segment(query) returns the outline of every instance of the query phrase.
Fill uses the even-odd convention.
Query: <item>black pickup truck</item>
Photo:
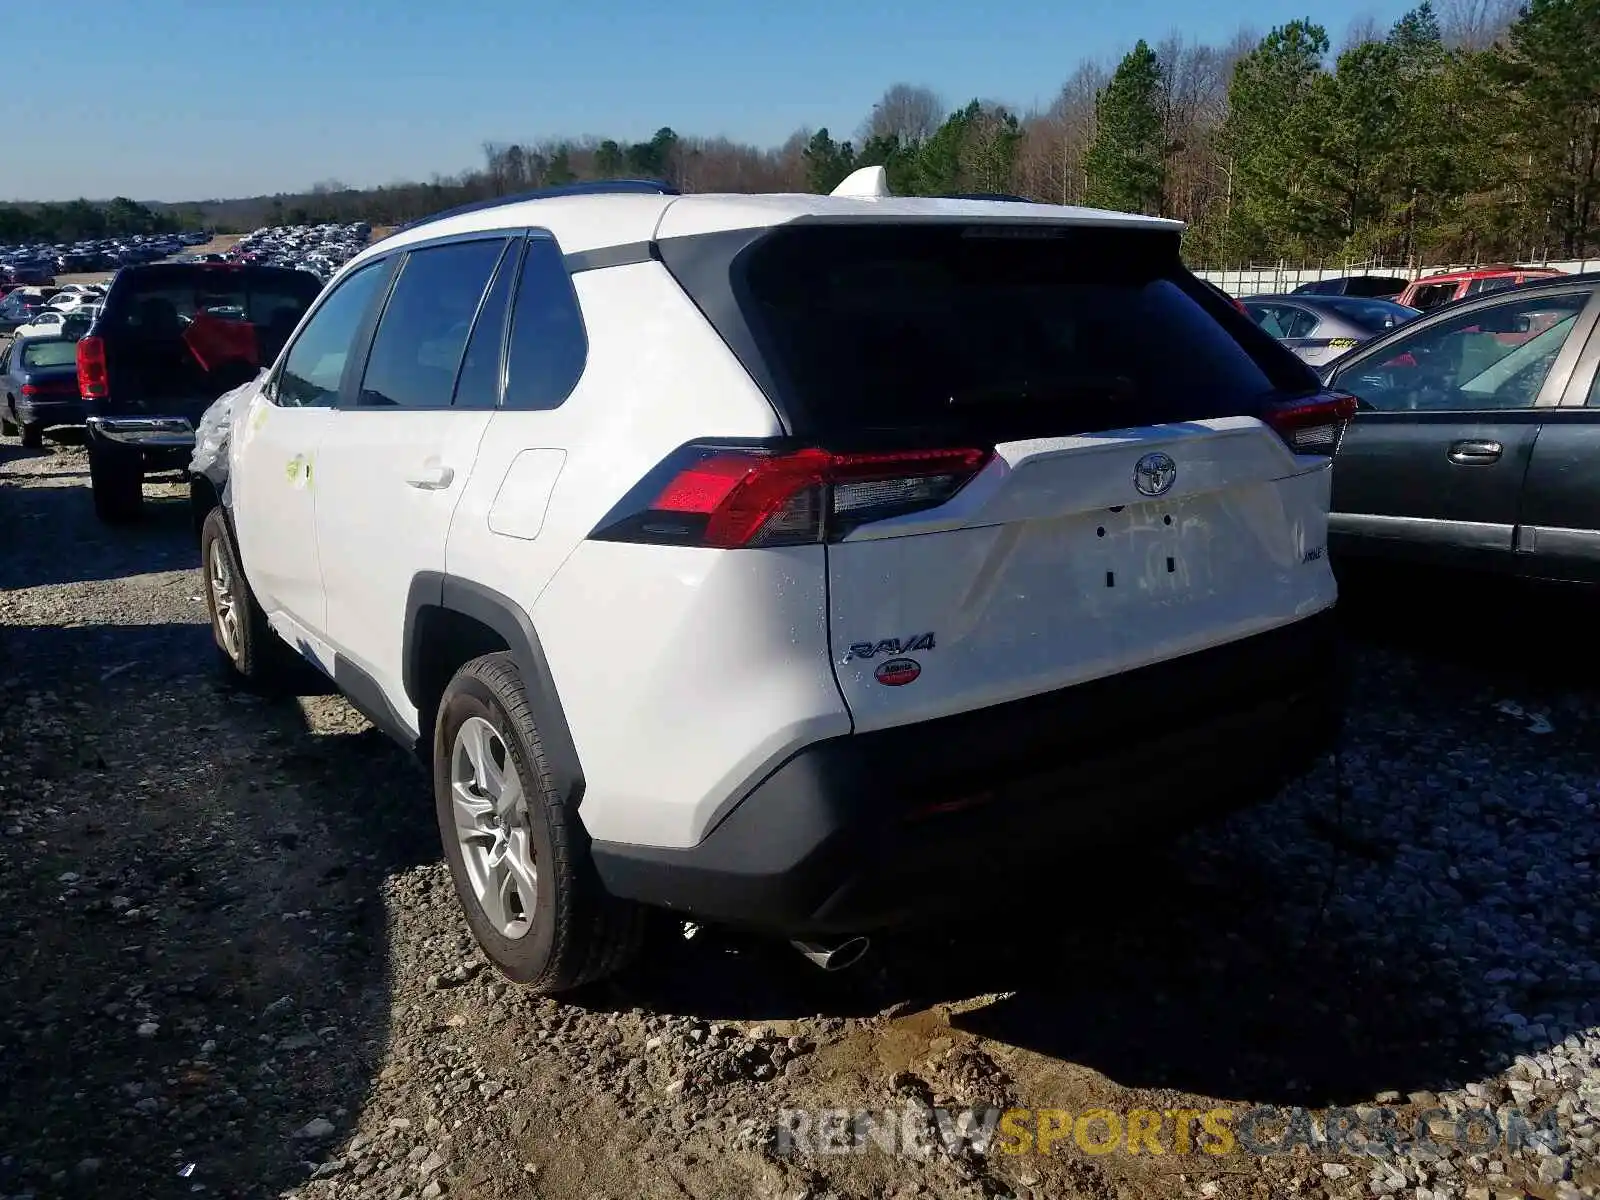
[[[122,268],[112,280],[100,314],[77,346],[78,386],[86,407],[92,492],[96,514],[107,523],[129,523],[141,514],[144,476],[152,473],[185,469],[194,445],[194,428],[205,409],[220,395],[246,382],[271,363],[323,286],[315,275],[293,269],[229,263],[166,263]]]

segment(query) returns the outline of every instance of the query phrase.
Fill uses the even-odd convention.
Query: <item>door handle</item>
[[[1453,443],[1450,447],[1447,456],[1450,462],[1459,465],[1484,465],[1491,464],[1499,460],[1503,452],[1502,444],[1491,441],[1466,440]]]
[[[439,490],[449,487],[454,477],[453,469],[443,465],[429,465],[420,468],[408,475],[406,481],[410,486],[425,490]]]

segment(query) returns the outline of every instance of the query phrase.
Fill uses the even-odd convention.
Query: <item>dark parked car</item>
[[[319,278],[303,271],[232,264],[168,263],[124,268],[113,278],[97,319],[77,344],[78,387],[86,402],[91,485],[97,516],[110,523],[135,520],[141,511],[144,474],[185,468],[193,451],[195,422],[215,398],[250,379],[274,358],[322,288]]]
[[[1464,566],[1544,579],[1600,582],[1600,333],[1600,274],[1567,275],[1464,301],[1408,323],[1341,358],[1321,372],[1326,383],[1357,396],[1361,408],[1347,431],[1334,469],[1330,548],[1335,556],[1399,557],[1421,563]]]
[[[1383,299],[1348,296],[1313,296],[1296,293],[1288,295],[1246,297],[1241,306],[1255,322],[1311,366],[1323,366],[1376,335],[1396,327],[1421,314],[1416,310]]]
[[[28,323],[44,309],[46,303],[44,295],[35,288],[22,289],[20,285],[0,300],[0,333],[8,333]]]
[[[63,337],[29,337],[15,340],[0,352],[0,432],[10,435],[20,433],[22,445],[32,447],[40,446],[44,429],[65,425],[81,425],[84,420],[84,408],[78,393],[75,340]]]
[[[1395,297],[1407,288],[1408,281],[1402,277],[1377,275],[1348,275],[1303,284],[1293,290],[1293,294],[1300,295],[1372,297],[1382,298]]]

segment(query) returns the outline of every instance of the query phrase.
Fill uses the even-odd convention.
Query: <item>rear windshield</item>
[[[25,369],[66,366],[76,364],[76,343],[69,341],[49,341],[47,342],[25,343],[22,348],[22,365]]]
[[[1425,310],[1437,307],[1454,299],[1459,285],[1454,282],[1440,284],[1426,285],[1417,288],[1412,299],[1412,305],[1419,310]]]
[[[226,320],[245,321],[264,329],[287,325],[286,335],[322,289],[318,278],[303,272],[197,268],[189,270],[162,270],[145,273],[131,272],[118,284],[112,332],[134,332],[161,337],[178,333],[198,315],[205,314]]]
[[[1376,276],[1359,276],[1346,279],[1343,290],[1344,295],[1360,297],[1385,297],[1397,295],[1405,289],[1406,283],[1405,279]]]
[[[1202,286],[1177,265],[1175,238],[1144,232],[1018,225],[863,225],[790,226],[760,239],[735,262],[731,287],[766,365],[789,407],[803,411],[806,435],[949,428],[993,439],[1135,426],[1249,411],[1288,380],[1302,381],[1297,366],[1278,378],[1218,322],[1219,301],[1201,304]]]
[[[1322,301],[1323,305],[1337,315],[1370,332],[1376,332],[1394,327],[1421,314],[1419,310],[1396,303],[1375,299],[1346,296],[1328,298]]]

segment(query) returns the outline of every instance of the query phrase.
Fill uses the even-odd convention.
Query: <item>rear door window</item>
[[[492,409],[498,406],[500,399],[505,324],[518,264],[520,242],[512,242],[503,256],[497,272],[475,320],[456,383],[453,405],[459,408]]]
[[[376,331],[358,396],[362,407],[449,408],[460,363],[478,309],[506,243],[503,237],[437,245],[409,253],[401,268]]]
[[[736,271],[734,288],[762,350],[812,433],[841,435],[933,429],[999,439],[1130,427],[1245,412],[1276,388],[1273,376],[1197,298],[1198,285],[1184,286],[1174,243],[1163,234],[1047,226],[863,224],[783,228],[755,244]]]
[[[1285,306],[1282,312],[1282,318],[1285,322],[1285,337],[1291,339],[1303,339],[1311,337],[1319,323],[1317,315],[1308,310],[1294,306]]]

